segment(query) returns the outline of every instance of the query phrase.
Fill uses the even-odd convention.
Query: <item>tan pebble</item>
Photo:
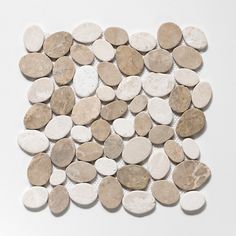
[[[110,102],[110,101],[114,100],[115,96],[115,90],[114,92],[113,88],[110,87],[105,85],[102,85],[98,87],[96,91],[96,94],[98,98],[102,101],[106,102]]]
[[[38,78],[47,76],[52,70],[52,67],[53,65],[51,61],[46,55],[39,53],[31,53],[24,56],[20,59],[19,66],[22,73],[26,76],[32,79],[36,79]]]
[[[173,172],[172,177],[175,184],[181,189],[185,191],[190,191],[199,188],[205,184],[210,177],[211,173],[209,168],[204,164],[198,161],[192,160],[188,160],[183,162],[182,162],[176,166]]]
[[[142,111],[146,108],[148,101],[147,97],[145,95],[139,94],[141,95],[137,95],[131,102],[129,106],[130,111],[133,113],[138,113]]]
[[[56,144],[52,147],[51,154],[51,159],[54,165],[55,165],[58,167],[63,168],[67,166],[71,163],[74,158],[76,150],[76,148],[74,142],[69,138],[64,138],[54,143]]]
[[[91,126],[91,131],[94,138],[99,141],[103,141],[102,142],[106,140],[110,133],[111,132],[110,125],[108,122],[102,119],[97,119],[99,120],[94,121]]]
[[[70,50],[70,54],[73,60],[77,63],[81,65],[89,65],[93,63],[94,59],[94,55],[90,48],[84,45],[80,44],[74,44],[71,48]]]
[[[43,49],[45,53],[46,54],[50,57],[55,59],[63,56],[68,53],[72,44],[73,40],[72,36],[70,33],[66,32],[56,32],[45,39],[43,46]]]
[[[134,121],[134,127],[136,132],[139,136],[143,136],[147,135],[150,130],[152,127],[152,121],[149,115],[145,112],[140,112],[142,113],[137,114]]]
[[[103,147],[100,145],[94,142],[87,142],[82,144],[77,148],[76,155],[77,159],[84,161],[91,162],[89,161],[94,161],[101,157],[103,154]]]
[[[178,143],[173,140],[168,140],[164,145],[164,150],[167,155],[171,161],[175,163],[179,163],[183,161],[185,159],[185,155],[184,154],[183,149]]]
[[[127,75],[136,75],[140,74],[143,70],[144,66],[144,63],[142,55],[136,50],[128,46],[119,46],[116,51],[116,58],[117,64],[122,73],[123,73]]]
[[[196,50],[190,47],[186,46],[179,46],[173,50],[172,54],[176,63],[181,67],[194,70],[198,69],[202,64],[203,62],[201,54]]]
[[[166,142],[167,140],[171,139],[174,135],[174,131],[172,127],[165,125],[157,125],[151,129],[149,133],[149,137],[150,141],[154,144],[162,144]]]
[[[51,120],[52,116],[52,112],[50,108],[45,104],[41,103],[37,103],[33,105],[32,105],[28,111],[26,113],[24,117],[24,124],[26,129],[39,129],[43,127]]]
[[[86,98],[80,99],[78,103],[76,103],[72,111],[72,113],[71,117],[74,123],[78,125],[85,125],[90,123],[99,116],[100,111],[101,107],[101,103],[99,99],[96,97],[88,97]]]
[[[150,180],[150,177],[148,172],[144,167],[137,165],[126,165],[128,166],[124,166],[118,170],[117,175],[118,181],[125,187],[131,190],[138,190],[145,189],[147,186]]]
[[[110,43],[115,46],[118,46],[126,44],[128,41],[128,36],[127,32],[123,29],[118,27],[108,27],[104,32],[104,36],[106,40]]]
[[[200,133],[198,132],[202,131],[205,126],[206,121],[204,113],[200,110],[195,108],[190,108],[190,109],[184,112],[179,120],[177,124],[176,131],[177,135],[183,138],[190,137],[194,135]]]
[[[111,159],[115,159],[119,157],[121,154],[123,150],[124,146],[122,138],[118,135],[116,134],[112,134],[105,140],[104,145],[104,152],[105,156]]]
[[[34,156],[29,165],[27,170],[27,174],[29,182],[33,185],[42,186],[48,183],[50,177],[52,172],[52,165],[49,157],[48,154],[44,153],[40,153],[35,156]]]
[[[105,208],[110,209],[116,209],[121,203],[123,196],[123,191],[122,187],[116,178],[115,178],[111,176],[106,176],[108,177],[103,178],[99,185],[98,190],[98,196],[101,203]]]

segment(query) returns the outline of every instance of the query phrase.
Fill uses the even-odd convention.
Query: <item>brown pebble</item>
[[[28,111],[26,113],[24,117],[24,124],[26,129],[39,129],[43,127],[51,120],[52,116],[52,112],[50,108],[45,104],[41,103],[37,103],[33,105],[32,105]]]
[[[128,46],[119,46],[116,51],[116,58],[117,64],[121,72],[127,75],[136,75],[140,74],[143,70],[144,66],[144,63],[142,55],[136,50]]]
[[[110,133],[111,132],[110,125],[108,122],[102,119],[97,119],[99,120],[94,121],[91,126],[91,130],[93,137],[97,140],[102,142],[106,140]]]
[[[77,63],[81,65],[89,65],[93,63],[95,57],[92,51],[87,46],[80,44],[75,44],[71,47],[70,52],[70,54],[73,60]]]
[[[171,161],[175,163],[179,163],[183,161],[184,161],[185,157],[183,150],[183,149],[178,143],[173,140],[168,140],[164,145],[164,150],[167,155]]]
[[[202,131],[205,126],[206,121],[204,113],[200,110],[195,108],[190,108],[190,109],[184,112],[180,118],[177,124],[176,131],[177,135],[183,138],[190,137],[197,134],[201,131]]]
[[[140,112],[142,113],[137,114],[134,121],[134,127],[136,132],[139,136],[143,136],[147,135],[150,130],[152,127],[152,121],[149,115],[145,112]]]
[[[136,96],[131,102],[129,106],[130,111],[133,113],[138,113],[142,111],[146,108],[148,101],[147,97],[145,95],[139,94],[141,95]]]
[[[106,40],[107,41],[113,45],[116,46],[118,46],[126,44],[128,41],[128,36],[127,32],[123,29],[119,27],[108,27],[104,32],[104,36]]]
[[[105,140],[104,145],[104,152],[105,156],[111,159],[115,159],[119,157],[121,154],[123,150],[124,146],[122,138],[118,135],[116,134],[112,134]]]
[[[172,127],[165,125],[157,125],[150,130],[149,134],[149,138],[152,143],[157,145],[165,143],[167,140],[171,139],[174,135],[174,131]]]
[[[44,153],[40,153],[35,156],[34,156],[29,165],[27,170],[27,174],[29,182],[33,185],[40,186],[42,186],[48,183],[50,177],[52,172],[52,166],[51,161],[48,154]]]

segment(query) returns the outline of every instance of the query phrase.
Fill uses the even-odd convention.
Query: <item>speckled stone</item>
[[[124,146],[122,138],[118,135],[116,134],[112,134],[105,140],[104,145],[104,152],[105,156],[111,159],[115,159],[119,157],[121,154],[123,150]]]
[[[90,48],[85,45],[79,44],[75,44],[71,47],[70,52],[70,54],[73,60],[77,63],[81,65],[89,65],[93,63],[95,57],[93,53],[90,49]]]
[[[168,140],[164,145],[164,150],[167,155],[171,161],[175,163],[179,163],[183,161],[185,158],[184,154],[183,149],[178,143],[173,140]]]
[[[128,41],[128,36],[127,32],[123,29],[119,27],[108,27],[104,32],[104,36],[106,40],[110,43],[115,46],[118,46],[126,44]]]
[[[134,122],[134,126],[136,133],[140,136],[146,136],[152,127],[152,121],[149,115],[145,112],[140,112],[140,113],[136,115]]]
[[[91,126],[91,130],[93,137],[97,140],[102,142],[106,140],[109,135],[111,131],[110,124],[106,121],[102,119],[97,119],[99,120],[94,121]]]
[[[141,94],[139,95],[138,95],[130,102],[129,107],[130,111],[133,113],[138,113],[142,111],[146,108],[148,101],[147,97],[145,95]]]
[[[152,128],[149,133],[149,137],[150,141],[154,144],[162,144],[166,142],[167,140],[171,139],[174,135],[174,131],[172,127],[165,125],[157,125]]]

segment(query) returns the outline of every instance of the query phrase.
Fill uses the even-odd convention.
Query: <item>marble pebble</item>
[[[134,128],[136,132],[139,136],[146,136],[149,132],[152,127],[152,121],[149,115],[145,112],[139,112],[141,113],[137,114],[134,120]]]
[[[148,101],[147,97],[145,95],[141,94],[136,96],[135,96],[133,100],[130,102],[129,106],[129,110],[133,113],[138,113],[142,111],[146,108]]]
[[[54,170],[51,175],[49,181],[50,185],[55,186],[64,184],[66,180],[66,174],[64,170],[56,169],[58,170]]]
[[[113,88],[110,87],[105,85],[101,85],[97,88],[96,93],[97,96],[101,101],[106,102],[110,102],[115,99],[115,95],[116,96],[114,89],[113,91]]]
[[[174,72],[174,77],[177,82],[182,85],[189,87],[193,87],[198,84],[200,79],[199,80],[199,75],[194,71],[189,69],[183,68],[179,69]]]
[[[172,138],[174,135],[174,129],[172,127],[165,125],[157,125],[152,128],[149,133],[149,140],[154,144],[159,145],[164,143],[168,140]]]
[[[94,121],[91,125],[91,130],[93,137],[97,140],[101,142],[104,142],[107,138],[111,132],[110,124],[107,121],[100,118],[100,119]]]
[[[123,150],[124,146],[122,138],[118,135],[116,134],[112,134],[105,140],[104,145],[104,155],[109,158],[111,159],[115,159],[119,157],[121,154]]]
[[[95,161],[95,165],[94,165],[98,173],[104,176],[109,176],[114,175],[117,171],[117,165],[115,161],[106,157],[101,157],[103,158],[100,158]]]
[[[185,138],[187,139],[184,139],[182,144],[183,150],[186,156],[190,159],[194,160],[199,158],[200,154],[200,150],[198,145],[197,144],[194,140],[190,138]]]
[[[91,129],[85,126],[77,125],[78,126],[74,126],[71,130],[71,136],[74,141],[81,143],[87,142],[91,140],[92,136],[92,134]]]
[[[104,32],[104,36],[106,40],[110,43],[115,46],[118,46],[126,44],[128,41],[128,36],[127,32],[123,29],[119,27],[108,27]]]
[[[127,138],[129,138],[133,136],[135,132],[134,127],[134,126],[133,122],[125,118],[119,118],[113,121],[113,128],[116,133],[122,137]]]
[[[85,45],[79,44],[75,44],[71,47],[70,52],[70,54],[73,60],[80,65],[89,65],[93,63],[95,57],[93,53],[89,47]]]
[[[167,140],[169,141],[165,142],[164,146],[164,150],[166,154],[172,162],[176,164],[181,162],[184,161],[185,157],[184,152],[182,146],[175,141],[173,140]]]

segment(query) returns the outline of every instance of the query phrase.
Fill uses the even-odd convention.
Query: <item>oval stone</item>
[[[134,131],[134,126],[133,122],[124,118],[119,118],[113,121],[113,128],[116,133],[122,137],[127,138],[132,137],[134,135],[135,129]]]
[[[113,90],[114,89],[108,86],[102,86],[104,85],[100,86],[99,86],[96,91],[96,94],[99,99],[104,102],[109,102],[113,100],[114,100],[114,99],[116,95],[115,96],[115,91]]]
[[[95,163],[95,167],[98,173],[104,176],[109,176],[114,175],[117,171],[117,166],[116,161],[113,160],[105,157],[103,157],[98,159],[97,159]]]
[[[49,181],[52,186],[55,186],[64,184],[66,180],[66,174],[64,170],[56,169],[58,170],[54,170],[51,175]]]
[[[106,121],[102,119],[97,119],[99,120],[94,121],[91,126],[91,130],[93,137],[97,140],[101,142],[105,141],[109,135],[111,131],[110,124]]]
[[[140,112],[142,113],[137,114],[134,121],[134,126],[136,133],[140,136],[146,136],[152,127],[152,121],[149,115],[145,112]]]
[[[139,95],[138,95],[133,99],[129,105],[129,108],[132,113],[138,113],[142,111],[146,108],[148,101],[147,97],[145,95],[141,94]]]
[[[196,72],[189,69],[183,68],[176,70],[174,73],[175,80],[180,84],[188,87],[192,87],[199,83],[199,79],[200,81],[199,76]]]
[[[74,126],[71,130],[71,136],[74,141],[81,143],[87,142],[91,140],[92,136],[92,134],[91,129],[85,126],[76,125],[78,126]]]
[[[184,139],[182,144],[183,150],[185,154],[189,159],[193,159],[194,160],[199,158],[200,154],[200,150],[197,144],[194,140],[190,138],[185,138],[187,139]]]
[[[126,44],[128,40],[128,36],[127,32],[123,29],[119,27],[108,27],[104,32],[104,36],[106,40],[110,43],[115,46],[118,46]]]
[[[165,125],[157,125],[152,128],[149,133],[149,138],[152,143],[157,145],[165,143],[167,140],[171,139],[174,135],[174,131],[172,127]]]
[[[93,53],[88,46],[80,44],[75,44],[71,47],[70,52],[70,54],[73,60],[77,63],[81,65],[89,65],[93,63],[95,57]]]
[[[121,154],[123,150],[124,146],[122,138],[119,135],[115,134],[111,134],[106,140],[104,143],[104,152],[105,156],[111,159],[115,159],[119,157]]]
[[[171,161],[175,163],[179,163],[183,161],[185,158],[184,152],[182,147],[176,142],[173,140],[168,140],[164,145],[164,150],[167,155]]]

